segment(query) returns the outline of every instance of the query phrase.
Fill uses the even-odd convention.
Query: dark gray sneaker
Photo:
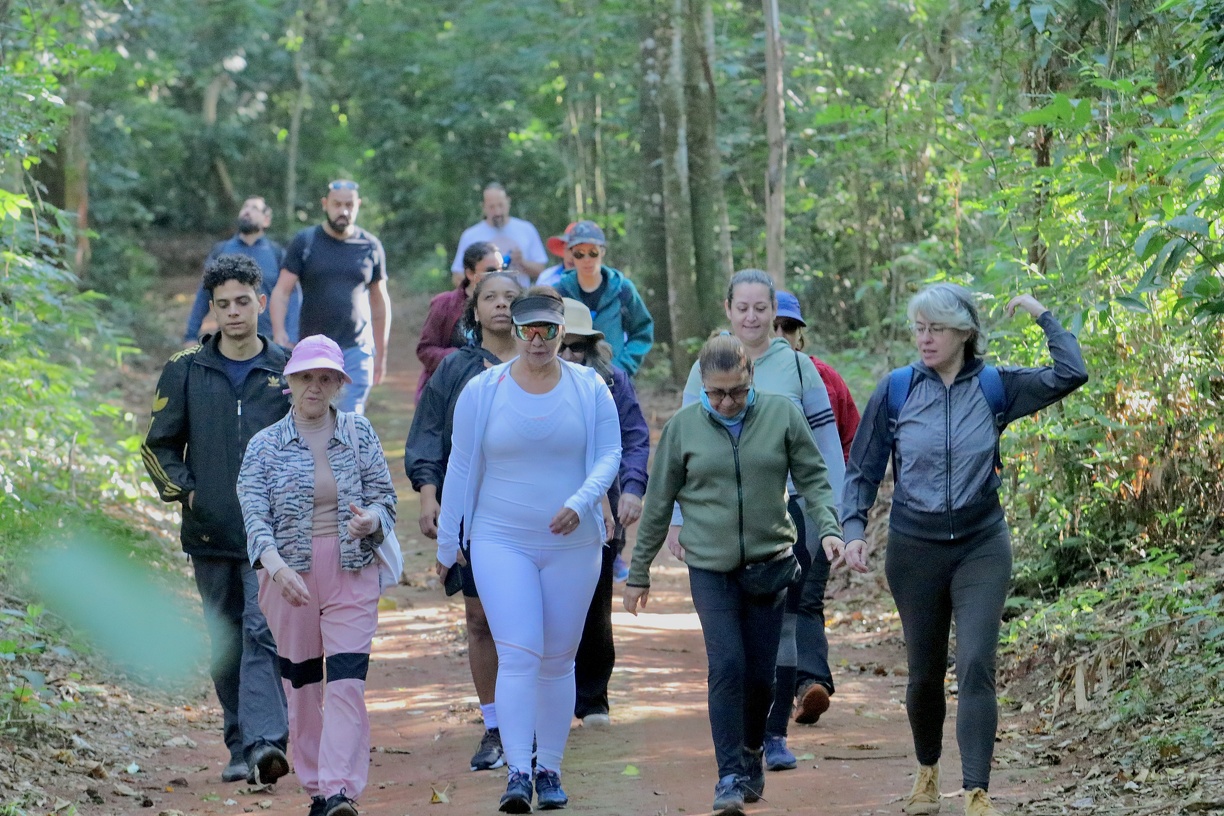
[[[504,755],[499,728],[486,729],[483,735],[477,751],[472,757],[470,763],[470,770],[475,771],[495,769],[504,766]]]
[[[535,783],[535,790],[537,805],[540,810],[562,809],[568,804],[568,797],[562,789],[558,773],[540,767],[536,772]]]
[[[529,773],[513,770],[509,771],[506,791],[500,799],[499,808],[501,812],[516,814],[528,814],[532,812],[531,802],[533,791],[532,780]]]
[[[248,782],[255,785],[270,785],[289,773],[289,763],[283,751],[272,745],[264,743],[257,746],[250,751]]]
[[[325,809],[325,816],[359,816],[355,801],[347,797],[346,792],[343,788],[341,792],[330,797],[326,800]]]
[[[721,778],[716,785],[713,806],[713,810],[717,816],[743,816],[745,799],[740,776],[734,774],[730,774]]]
[[[236,782],[246,780],[249,773],[249,769],[245,760],[240,756],[236,757],[232,757],[229,763],[222,772],[221,776],[221,780],[226,783]]]

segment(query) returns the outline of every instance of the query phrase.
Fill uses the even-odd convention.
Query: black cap
[[[565,325],[564,310],[564,304],[559,300],[541,295],[533,295],[519,298],[511,304],[511,314],[513,323],[520,326],[538,323],[550,323],[558,325]]]

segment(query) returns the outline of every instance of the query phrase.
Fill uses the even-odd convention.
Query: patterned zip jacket
[[[244,517],[250,562],[260,568],[260,554],[274,546],[289,567],[300,573],[311,570],[314,497],[314,461],[308,446],[297,430],[292,413],[255,435],[247,448],[238,477],[237,490]],[[373,563],[384,531],[394,529],[397,497],[379,439],[365,416],[336,412],[336,427],[326,453],[337,483],[341,568],[355,572]],[[347,527],[351,516],[350,503],[375,510],[381,516],[381,528],[374,536],[356,541],[349,539]]]

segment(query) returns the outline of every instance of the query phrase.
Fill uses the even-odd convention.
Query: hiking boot
[[[928,766],[920,765],[911,791],[903,808],[903,812],[912,816],[927,816],[938,813],[940,806],[940,773],[939,764]]]
[[[508,773],[508,778],[506,790],[499,802],[499,810],[506,813],[519,814],[526,814],[532,812],[531,802],[533,790],[531,777],[528,773],[511,769]]]
[[[340,792],[330,797],[326,800],[325,809],[325,816],[358,816],[358,812],[355,806],[356,802],[347,797],[345,790],[343,788]]]
[[[256,785],[270,785],[289,773],[289,763],[283,751],[275,746],[263,742],[250,751],[249,771],[247,777],[248,783]]]
[[[313,796],[311,799],[311,804],[308,812],[308,816],[326,816],[327,800],[321,796]]]
[[[744,810],[745,798],[740,776],[734,774],[730,774],[721,778],[716,785],[713,806],[713,810],[717,816],[743,816]]]
[[[966,792],[966,816],[1002,816],[1002,813],[993,806],[987,792],[981,788],[976,788]]]
[[[741,778],[741,787],[745,803],[754,803],[761,799],[765,785],[765,776],[763,762],[763,750],[759,748],[755,750],[744,748],[743,753],[746,772]]]
[[[583,726],[587,728],[593,728],[600,729],[610,727],[610,717],[608,713],[604,712],[595,712],[586,715],[581,719]]]
[[[568,803],[568,798],[561,786],[558,773],[540,767],[536,772],[535,783],[535,792],[537,805],[540,810],[548,810],[564,808]]]
[[[828,710],[830,697],[828,690],[822,685],[813,681],[809,681],[800,687],[797,699],[797,710],[794,721],[799,724],[813,724],[817,723],[821,715]]]
[[[489,728],[484,732],[477,751],[472,757],[470,763],[470,770],[475,771],[496,769],[504,765],[504,753],[498,728]]]
[[[227,783],[236,782],[246,780],[250,772],[247,763],[240,755],[232,758],[221,774],[221,781]]]
[[[785,736],[766,736],[764,743],[764,759],[765,767],[770,771],[777,771],[793,769],[797,768],[797,759],[787,746]]]

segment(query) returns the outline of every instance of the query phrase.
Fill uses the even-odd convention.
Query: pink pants
[[[260,571],[259,603],[275,638],[288,706],[290,743],[294,769],[308,795],[329,797],[339,793],[358,800],[368,780],[370,731],[364,697],[366,673],[378,615],[379,583],[376,563],[356,572],[341,570],[338,537],[315,537],[312,541],[312,571],[301,574],[310,594],[310,601],[298,608],[289,604],[264,570]]]

